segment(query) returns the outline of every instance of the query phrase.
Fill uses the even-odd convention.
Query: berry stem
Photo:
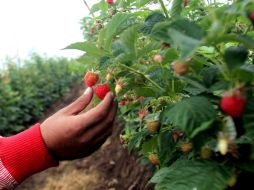
[[[161,91],[163,92],[166,91],[155,82],[146,75],[132,68],[122,64],[119,65],[133,72],[134,73],[135,73],[142,76],[143,77],[147,80],[157,88]]]
[[[162,10],[163,10],[166,17],[166,18],[170,18],[169,17],[167,10],[163,1],[164,0],[159,0]]]
[[[85,1],[87,0],[83,0],[84,3],[87,8],[93,17],[95,18],[95,16],[92,12],[87,2]]]

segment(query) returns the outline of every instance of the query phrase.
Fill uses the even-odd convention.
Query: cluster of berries
[[[93,87],[99,80],[99,76],[98,72],[90,71],[89,71],[85,74],[84,78],[84,82],[87,87]],[[94,91],[96,95],[99,99],[103,100],[107,93],[110,92],[110,88],[108,84],[106,83],[102,84],[99,84],[96,86]]]

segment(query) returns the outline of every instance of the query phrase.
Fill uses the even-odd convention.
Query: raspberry
[[[235,89],[232,94],[226,92],[222,98],[220,104],[221,109],[226,113],[232,117],[237,118],[237,117],[241,117],[243,113],[246,102],[246,98],[244,96],[239,90]]]
[[[153,121],[148,121],[147,124],[148,131],[151,133],[156,133],[159,129],[160,125],[160,121],[158,120],[151,120]]]
[[[151,153],[148,157],[149,161],[154,165],[160,166],[158,165],[160,165],[158,157],[159,156],[155,153]]]
[[[95,93],[99,99],[100,98],[102,100],[103,100],[107,93],[110,92],[110,88],[108,84],[99,84],[95,89]]]
[[[99,78],[98,72],[90,71],[89,71],[85,74],[84,79],[84,84],[85,82],[86,86],[91,87],[93,86],[98,82]]]

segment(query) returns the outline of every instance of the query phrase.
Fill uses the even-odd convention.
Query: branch
[[[96,16],[92,13],[92,12],[87,2],[85,1],[87,0],[83,0],[83,1],[85,5],[91,14],[93,18],[94,17]]]

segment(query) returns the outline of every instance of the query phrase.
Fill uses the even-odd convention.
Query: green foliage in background
[[[74,61],[70,61],[64,58],[47,58],[34,54],[30,59],[25,61],[23,66],[19,67],[9,61],[7,70],[1,71],[0,80],[0,135],[11,135],[23,130],[38,121],[38,119],[46,109],[60,97],[66,93],[73,84],[81,81],[80,78],[82,69],[78,68],[78,63]]]

